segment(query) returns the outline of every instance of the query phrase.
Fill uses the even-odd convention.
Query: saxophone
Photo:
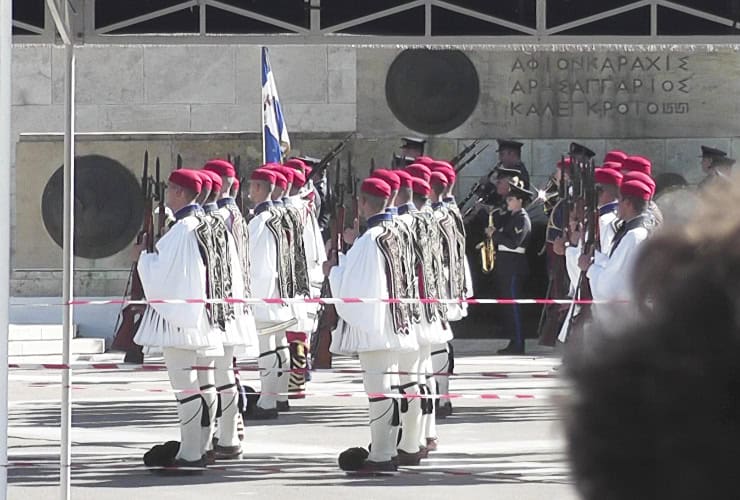
[[[476,249],[480,251],[481,257],[481,266],[483,274],[489,274],[493,271],[495,264],[495,259],[496,253],[494,241],[492,236],[486,236],[485,239],[476,245]],[[495,231],[495,228],[493,220],[493,209],[489,213],[489,222],[488,227]]]

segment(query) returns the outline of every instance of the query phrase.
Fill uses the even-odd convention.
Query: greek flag
[[[290,141],[281,106],[279,101],[275,79],[270,66],[267,47],[262,47],[262,78],[263,128],[263,155],[264,163],[281,163],[284,155],[290,150]]]

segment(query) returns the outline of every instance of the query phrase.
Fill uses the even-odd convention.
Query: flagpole
[[[261,102],[261,132],[262,142],[263,164],[267,163],[265,145],[266,144],[265,137],[265,94],[264,96],[265,83],[263,80],[265,73],[265,67],[267,60],[266,54],[267,48],[263,46],[261,49],[261,67],[262,71],[260,72]]]

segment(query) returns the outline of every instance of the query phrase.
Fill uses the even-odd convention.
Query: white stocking
[[[368,460],[375,462],[386,462],[396,455],[396,437],[398,425],[396,421],[398,405],[397,399],[375,396],[381,394],[392,394],[393,376],[387,373],[396,370],[394,366],[394,355],[388,351],[359,352],[360,365],[363,371],[363,377],[364,387],[370,398],[369,409],[371,440],[371,449]]]
[[[189,461],[195,461],[201,459],[203,454],[201,433],[202,429],[201,425],[203,405],[203,400],[198,392],[199,388],[197,372],[191,368],[197,364],[197,357],[195,351],[173,348],[165,348],[163,352],[172,388],[176,393],[178,404],[177,408],[180,424],[180,447],[177,458]]]
[[[257,405],[264,409],[274,409],[276,406],[276,394],[278,391],[278,375],[279,359],[276,350],[276,336],[273,332],[269,334],[263,334],[258,336],[260,355],[258,359],[258,365],[260,369],[261,393]]]
[[[398,449],[411,453],[417,453],[422,439],[422,401],[418,398],[400,399],[402,438],[398,445]],[[406,395],[419,395],[420,391],[419,385],[420,353],[416,351],[403,352],[398,353],[398,366],[400,387],[399,392]]]

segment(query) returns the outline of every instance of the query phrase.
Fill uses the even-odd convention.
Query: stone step
[[[62,353],[62,339],[56,340],[16,340],[8,343],[8,356],[28,356],[57,355]],[[101,338],[76,338],[72,340],[72,354],[101,354],[105,352],[105,340]]]
[[[26,341],[49,340],[61,340],[63,337],[63,325],[59,324],[9,324],[9,341]],[[73,325],[74,336],[77,331],[77,326]]]

